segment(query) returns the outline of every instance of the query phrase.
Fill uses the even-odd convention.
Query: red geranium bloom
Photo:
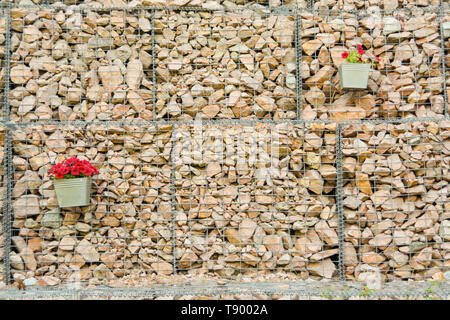
[[[363,55],[364,53],[363,47],[359,44],[357,44],[357,50],[360,55]]]
[[[98,170],[91,164],[86,160],[81,160],[74,157],[71,158],[67,159],[62,162],[55,165],[50,168],[49,173],[50,176],[54,176],[58,179],[68,178],[83,177],[87,177],[92,175],[92,173],[98,173]]]
[[[349,55],[349,53],[348,52],[344,52],[343,54],[342,52],[342,58],[344,58],[344,59],[348,57]]]

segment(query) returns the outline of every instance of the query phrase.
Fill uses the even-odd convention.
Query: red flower
[[[91,164],[86,160],[82,160],[75,158],[77,157],[73,157],[62,161],[62,162],[52,166],[49,172],[49,176],[54,176],[58,179],[77,177],[81,177],[90,176],[94,173],[97,174],[98,170]]]
[[[71,170],[71,174],[75,176],[79,175],[80,171],[78,168],[79,167],[73,167]]]
[[[357,50],[360,55],[363,55],[364,53],[363,47],[359,44],[357,44]]]
[[[378,61],[380,61],[380,58],[377,56],[375,56],[375,60]]]
[[[348,52],[344,52],[343,54],[342,52],[342,58],[346,59],[349,55],[349,53]]]

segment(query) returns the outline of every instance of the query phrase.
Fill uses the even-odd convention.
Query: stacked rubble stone
[[[42,285],[58,283],[72,276],[72,281],[79,279],[93,283],[125,276],[137,270],[162,274],[172,273],[171,200],[170,177],[171,173],[170,158],[172,125],[117,126],[91,125],[85,128],[49,126],[42,125],[18,129],[13,134],[13,149],[14,181],[12,193],[13,229],[11,261],[14,270],[24,272],[29,277],[36,277]],[[92,180],[91,206],[59,209],[52,181],[47,175],[51,165],[73,156],[88,160],[98,168],[99,172]]]
[[[207,12],[178,12],[158,11],[155,15],[155,47],[157,84],[156,119],[178,119],[182,120],[203,119],[261,118],[268,119],[295,119],[297,115],[296,94],[296,54],[294,38],[295,30],[295,17],[288,15],[263,15],[251,10],[239,12],[213,13]]]
[[[348,279],[364,279],[364,275],[375,266],[388,280],[399,279],[408,280],[442,279],[442,273],[450,267],[449,247],[450,243],[449,163],[450,155],[450,121],[440,122],[418,122],[399,124],[366,124],[345,126],[343,130],[343,200],[345,223],[345,271]]]
[[[349,121],[362,119],[420,117],[440,118],[444,116],[444,75],[442,69],[442,56],[439,15],[435,12],[398,10],[391,13],[383,12],[377,6],[367,12],[341,12],[332,16],[321,12],[301,12],[302,29],[301,34],[302,62],[300,67],[302,82],[302,118],[307,119],[330,119],[336,121]],[[381,60],[370,72],[367,90],[347,91],[340,88],[338,68],[344,61],[341,53],[356,49],[357,44],[362,44],[367,58],[375,61],[376,56]]]

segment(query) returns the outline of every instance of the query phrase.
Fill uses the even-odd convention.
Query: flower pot
[[[87,177],[82,178],[62,179],[54,179],[54,185],[59,207],[67,207],[86,206],[90,204],[91,184],[91,179]]]
[[[370,64],[366,63],[342,63],[339,67],[339,72],[341,88],[345,89],[348,88],[363,89],[367,88],[368,79],[370,70]]]
[[[442,25],[442,30],[444,38],[449,38],[450,36],[450,22],[443,22]]]

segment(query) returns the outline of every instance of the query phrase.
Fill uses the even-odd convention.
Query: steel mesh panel
[[[3,114],[1,136],[3,205],[0,220],[4,227],[0,236],[0,281],[35,279],[39,288],[63,285],[105,285],[141,287],[159,282],[179,282],[185,293],[191,288],[181,281],[206,277],[257,281],[279,275],[284,279],[369,281],[424,280],[448,278],[448,120],[449,81],[448,44],[443,25],[448,20],[448,1],[297,1],[206,1],[164,3],[132,1],[69,1],[52,8],[46,0],[31,8],[30,1],[0,3],[0,92]],[[71,156],[85,157],[102,169],[94,179],[90,207],[59,210],[48,171],[51,164]],[[371,73],[368,91],[341,91],[337,71],[342,49],[361,42],[370,54],[380,55],[383,65]],[[300,285],[291,292],[314,292]],[[265,285],[252,283],[252,290],[265,290]]]
[[[112,281],[118,277],[126,277],[133,273],[149,274],[153,272],[170,275],[173,271],[171,254],[172,250],[170,176],[171,126],[158,125],[152,126],[122,126],[90,125],[84,128],[47,126],[35,126],[16,130],[13,134],[13,144],[14,182],[12,192],[12,246],[11,258],[12,274],[23,273],[28,277],[35,277],[45,285],[68,281],[87,281],[93,282]],[[100,173],[92,179],[91,205],[86,207],[58,208],[52,181],[48,177],[49,165],[74,156],[88,160],[98,167]]]
[[[313,7],[316,10],[325,10],[348,11],[355,11],[363,9],[378,8],[388,11],[396,10],[404,8],[411,9],[419,9],[433,7],[439,7],[441,0],[320,0],[314,2]]]
[[[174,153],[174,177],[176,204],[176,247],[177,271],[192,274],[200,274],[212,271],[226,278],[242,274],[246,276],[266,275],[274,271],[294,272],[301,278],[337,278],[337,235],[334,230],[338,220],[334,198],[336,174],[335,155],[336,132],[333,124],[327,126],[322,124],[310,125],[284,123],[279,125],[259,124],[252,126],[227,126],[207,125],[179,126],[175,132]]]
[[[300,69],[302,80],[302,119],[328,119],[336,121],[347,121],[382,118],[391,119],[410,117],[426,117],[435,118],[442,117],[444,113],[444,99],[441,39],[439,29],[439,15],[434,12],[425,13],[421,12],[412,14],[407,11],[398,10],[393,13],[379,13],[374,10],[368,13],[331,12],[304,12],[300,14],[302,24],[300,34],[301,38],[302,58]],[[370,71],[367,89],[359,90],[343,89],[339,79],[338,68],[344,61],[341,54],[355,49],[357,44],[362,44],[366,56],[371,59],[380,58],[380,63]]]
[[[156,118],[182,120],[205,119],[261,118],[268,119],[295,119],[297,115],[296,109],[295,46],[294,40],[295,28],[294,16],[284,15],[264,15],[248,9],[238,13],[180,12],[176,14],[169,11],[155,11],[155,66],[157,82]]]
[[[445,71],[445,88],[446,100],[447,104],[446,113],[448,116],[448,107],[450,96],[450,40],[449,42],[450,36],[450,8],[446,8],[445,10],[442,10],[443,13],[441,21],[442,21],[441,26],[441,33],[443,40],[442,45],[443,43],[444,52],[443,67]]]
[[[100,121],[134,119],[153,120],[152,26],[150,10],[106,10],[101,12],[89,10],[69,10],[18,8],[12,8],[11,61],[11,122],[27,122],[53,120],[66,121],[84,120],[89,121]]]
[[[86,7],[104,8],[119,7],[154,7],[193,8],[197,8],[209,10],[215,10],[236,9],[248,7],[263,8],[276,8],[280,6],[306,8],[308,4],[306,0],[174,0],[166,2],[159,0],[97,0],[99,1],[91,0],[34,0],[30,1],[18,0],[6,0],[4,1],[24,5],[49,5],[53,4],[70,6],[74,5]]]
[[[5,281],[5,250],[4,246],[6,241],[6,237],[4,227],[4,215],[7,210],[4,210],[5,202],[6,202],[4,196],[6,193],[4,182],[5,178],[4,173],[4,163],[5,155],[4,136],[5,128],[2,124],[0,127],[0,190],[1,194],[0,207],[0,283]]]
[[[7,78],[6,71],[7,73],[6,62],[6,51],[7,51],[6,47],[7,39],[6,40],[7,34],[7,13],[4,8],[0,8],[0,100],[2,103],[0,109],[0,118],[4,117],[5,108],[3,103],[5,98],[4,97],[4,89],[8,82],[6,78]]]
[[[388,280],[419,280],[440,279],[449,266],[449,220],[448,159],[450,152],[448,148],[449,140],[449,121],[440,122],[418,122],[399,124],[376,124],[349,125],[343,127],[343,171],[344,185],[342,190],[345,222],[345,235],[344,254],[345,272],[347,279],[357,279],[365,281],[367,277],[382,276]]]

